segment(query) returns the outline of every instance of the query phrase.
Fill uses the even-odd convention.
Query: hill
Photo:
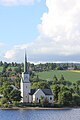
[[[39,72],[35,73],[39,76],[39,78],[46,80],[52,80],[54,75],[56,75],[59,80],[60,78],[60,76],[63,75],[65,79],[65,80],[73,82],[77,82],[75,81],[80,80],[80,71],[72,70],[52,70],[54,71],[49,71]]]

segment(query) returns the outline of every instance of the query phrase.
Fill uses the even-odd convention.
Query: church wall
[[[39,89],[33,94],[33,102],[39,103],[41,96],[45,97],[45,94],[41,91],[43,90]]]
[[[48,99],[49,103],[53,103],[54,101],[54,96],[52,95],[46,95],[45,97]]]
[[[33,96],[31,95],[29,95],[29,103],[32,103],[33,101]]]
[[[31,84],[29,83],[22,83],[21,87],[22,85],[21,90],[21,95],[23,98],[22,97],[22,102],[29,102],[29,98],[30,88]]]

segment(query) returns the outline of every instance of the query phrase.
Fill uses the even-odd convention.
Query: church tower
[[[28,69],[27,58],[26,54],[25,52],[24,65],[24,72],[22,73],[21,84],[21,94],[22,98],[21,102],[25,102],[28,103],[29,101],[29,96],[31,84],[29,80],[29,78],[30,78]]]

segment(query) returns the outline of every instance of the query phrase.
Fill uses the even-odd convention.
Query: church
[[[21,94],[22,98],[21,102],[24,103],[32,103],[37,102],[35,103],[40,103],[40,99],[42,96],[47,99],[49,103],[53,104],[54,100],[54,96],[51,90],[52,89],[31,89],[30,77],[28,68],[27,59],[26,53],[25,52],[24,65],[24,72],[22,72],[21,83]]]

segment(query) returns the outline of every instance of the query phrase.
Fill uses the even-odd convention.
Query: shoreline
[[[17,107],[14,107],[10,108],[0,108],[0,110],[68,110],[75,109],[79,109],[80,107],[75,107],[71,108],[67,107],[61,108],[49,108],[45,107],[47,108],[37,107],[27,107],[23,108]]]

